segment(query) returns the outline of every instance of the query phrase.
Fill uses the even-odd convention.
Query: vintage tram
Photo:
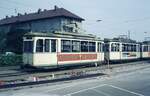
[[[104,39],[105,45],[105,60],[112,62],[125,61],[131,61],[140,59],[140,44],[135,41],[130,39],[119,38],[116,38],[112,39]]]
[[[54,67],[69,66],[81,64],[94,64],[96,65],[102,63],[104,60],[104,53],[103,48],[104,42],[95,36],[90,34],[86,34],[70,33],[62,33],[58,32],[52,33],[40,33],[36,32],[32,33],[33,32],[28,32],[30,33],[25,34],[23,38],[23,65],[22,67],[46,67]]]
[[[141,58],[144,59],[150,59],[150,42],[149,41],[145,41],[141,43]]]

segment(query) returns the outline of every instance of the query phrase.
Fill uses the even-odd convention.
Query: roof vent
[[[39,8],[38,10],[38,14],[43,10]]]
[[[55,4],[54,9],[55,10],[59,9]]]

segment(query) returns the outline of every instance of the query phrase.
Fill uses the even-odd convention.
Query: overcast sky
[[[22,13],[26,12],[29,13],[37,11],[38,8],[47,9],[52,9],[54,5],[57,5],[58,7],[62,7],[72,12],[85,19],[83,23],[83,27],[87,32],[88,33],[96,34],[98,36],[102,38],[109,38],[116,37],[120,35],[127,35],[128,31],[129,30],[131,34],[131,38],[140,41],[140,40],[144,40],[144,37],[149,37],[150,35],[150,0],[0,0],[0,18],[4,18],[7,15],[11,16],[12,15],[16,15],[15,10],[16,8],[18,13]],[[103,20],[100,22],[96,22],[96,20]]]

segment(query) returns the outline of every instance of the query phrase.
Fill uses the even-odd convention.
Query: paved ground
[[[113,75],[109,77],[101,78],[94,78],[78,80],[65,82],[63,83],[61,82],[49,85],[46,85],[34,88],[30,88],[18,90],[10,90],[5,92],[1,92],[0,95],[1,96],[150,96],[150,67],[148,67],[146,68],[134,71],[124,74]]]

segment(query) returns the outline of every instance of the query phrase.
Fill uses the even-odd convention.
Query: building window
[[[70,40],[62,40],[61,43],[61,52],[71,52],[71,45],[72,45]]]
[[[72,52],[80,52],[80,41],[74,41],[73,39],[72,44]]]
[[[38,41],[37,39],[36,46],[36,52],[43,52],[43,39],[39,39]]]
[[[24,45],[23,43],[24,47],[24,52],[28,53],[32,53],[33,51],[33,41],[24,41]]]
[[[63,30],[66,32],[73,32],[73,28],[71,27],[63,26]]]

